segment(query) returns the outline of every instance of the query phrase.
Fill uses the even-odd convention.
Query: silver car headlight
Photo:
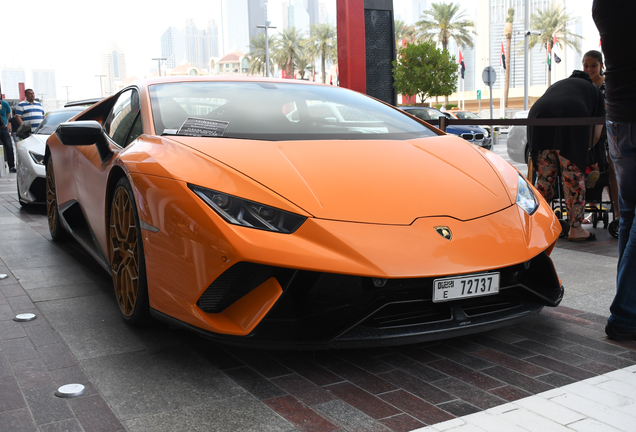
[[[32,159],[34,162],[35,163],[39,165],[43,165],[44,157],[45,156],[40,154],[29,150],[29,154]]]
[[[209,189],[189,184],[188,187],[226,221],[231,224],[257,229],[288,234],[295,232],[305,221],[306,217],[252,201]]]
[[[518,181],[516,203],[519,207],[523,209],[527,214],[531,215],[535,212],[539,205],[539,202],[527,181],[520,173],[518,176]]]

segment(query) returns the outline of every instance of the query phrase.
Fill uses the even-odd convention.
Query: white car
[[[45,144],[50,135],[54,133],[59,124],[68,120],[83,111],[87,107],[77,106],[50,111],[36,130],[25,139],[16,144],[17,189],[20,205],[41,204],[46,204],[46,178],[45,167],[43,164],[45,149]]]
[[[509,131],[507,139],[507,152],[511,160],[518,163],[527,163],[529,156],[529,147],[527,141],[526,125],[513,125]],[[513,119],[524,119],[528,117],[529,110],[516,112]]]

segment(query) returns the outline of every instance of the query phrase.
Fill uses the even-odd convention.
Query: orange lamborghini
[[[323,348],[400,344],[462,335],[507,325],[560,302],[564,291],[549,255],[559,236],[561,226],[548,205],[514,168],[498,156],[438,130],[395,108],[351,90],[293,80],[178,77],[137,82],[62,124],[48,140],[45,154],[48,224],[54,241],[73,236],[111,275],[123,319],[135,325],[153,317],[227,343],[278,348]]]

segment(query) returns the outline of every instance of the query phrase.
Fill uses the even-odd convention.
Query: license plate
[[[470,276],[460,277],[452,277],[434,280],[433,287],[433,302],[442,302],[459,299],[489,295],[493,295],[499,293],[499,273],[489,273]]]

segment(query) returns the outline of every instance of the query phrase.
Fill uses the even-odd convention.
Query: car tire
[[[136,326],[147,324],[150,319],[148,294],[142,236],[133,191],[127,178],[123,177],[117,182],[113,194],[109,217],[109,253],[115,296],[123,318],[128,324]]]
[[[46,167],[46,196],[47,216],[50,235],[54,241],[62,241],[68,239],[69,235],[62,225],[59,213],[56,190],[56,186],[52,158],[49,157]]]

